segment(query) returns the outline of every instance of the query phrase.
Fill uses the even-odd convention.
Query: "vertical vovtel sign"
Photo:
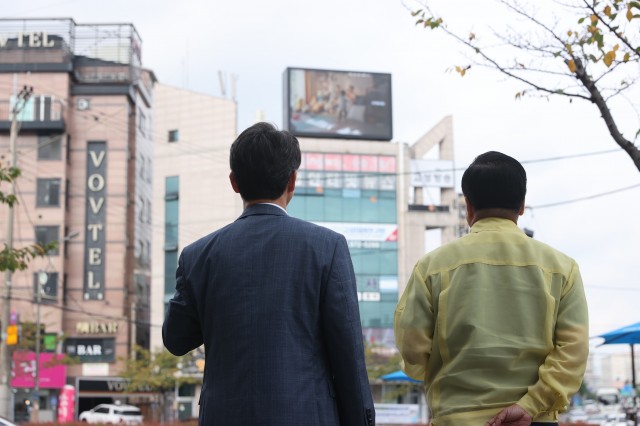
[[[107,167],[106,142],[89,142],[87,148],[87,171],[86,194],[86,230],[84,296],[84,300],[102,300],[104,296],[105,268],[104,259],[105,253],[106,191],[106,173]]]

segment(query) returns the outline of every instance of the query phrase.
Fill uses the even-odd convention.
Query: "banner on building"
[[[376,424],[420,424],[419,406],[418,404],[375,404],[376,418]]]
[[[427,187],[450,188],[454,188],[455,184],[455,179],[453,161],[443,160],[423,160],[415,159],[410,162],[411,179],[410,177],[410,185],[414,187]]]
[[[360,223],[328,222],[315,222],[316,224],[330,229],[345,236],[348,241],[386,242],[397,242],[397,234],[398,224]]]

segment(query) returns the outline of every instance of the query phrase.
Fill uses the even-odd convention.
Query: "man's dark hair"
[[[499,208],[511,210],[518,212],[525,198],[527,178],[524,168],[518,161],[511,157],[496,151],[490,151],[478,156],[462,175],[462,192],[476,210]]]
[[[263,199],[274,200],[280,197],[284,192],[291,174],[299,168],[301,161],[301,154],[298,140],[290,133],[286,131],[278,131],[273,125],[263,122],[259,122],[244,130],[232,144],[230,152],[230,167],[242,197],[246,201]]]

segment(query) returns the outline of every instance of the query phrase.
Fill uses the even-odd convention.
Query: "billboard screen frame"
[[[297,137],[301,137],[362,140],[383,141],[390,141],[393,137],[393,124],[392,81],[390,73],[384,73],[360,71],[340,70],[322,69],[298,67],[287,67],[284,73],[283,80],[284,90],[283,115],[284,129],[289,131]],[[348,76],[352,74],[354,75],[376,77],[388,81],[388,92],[383,93],[383,97],[388,104],[383,106],[383,120],[388,124],[384,127],[384,131],[363,133],[359,134],[314,131],[296,130],[292,121],[292,117],[295,112],[293,102],[291,98],[292,90],[292,80],[291,76],[293,71],[311,72],[344,75]],[[360,99],[359,102],[366,102],[365,94],[360,93],[357,97],[365,99]],[[305,95],[308,95],[305,87]]]

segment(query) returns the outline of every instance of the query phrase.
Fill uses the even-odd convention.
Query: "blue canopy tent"
[[[631,349],[632,379],[632,384],[634,391],[636,387],[635,360],[634,351],[634,344],[640,344],[640,322],[605,333],[599,336],[604,339],[603,345],[608,344],[629,344]]]
[[[635,363],[634,344],[640,344],[640,322],[605,333],[597,337],[605,339],[602,345],[609,344],[629,344],[631,349],[632,386],[634,394],[633,398],[634,408],[636,405],[636,372]],[[637,426],[637,416],[634,412],[634,422]]]
[[[405,374],[402,370],[398,370],[398,371],[393,372],[380,377],[381,380],[386,381],[404,381],[414,383],[422,383],[422,381],[419,381],[412,378]]]

